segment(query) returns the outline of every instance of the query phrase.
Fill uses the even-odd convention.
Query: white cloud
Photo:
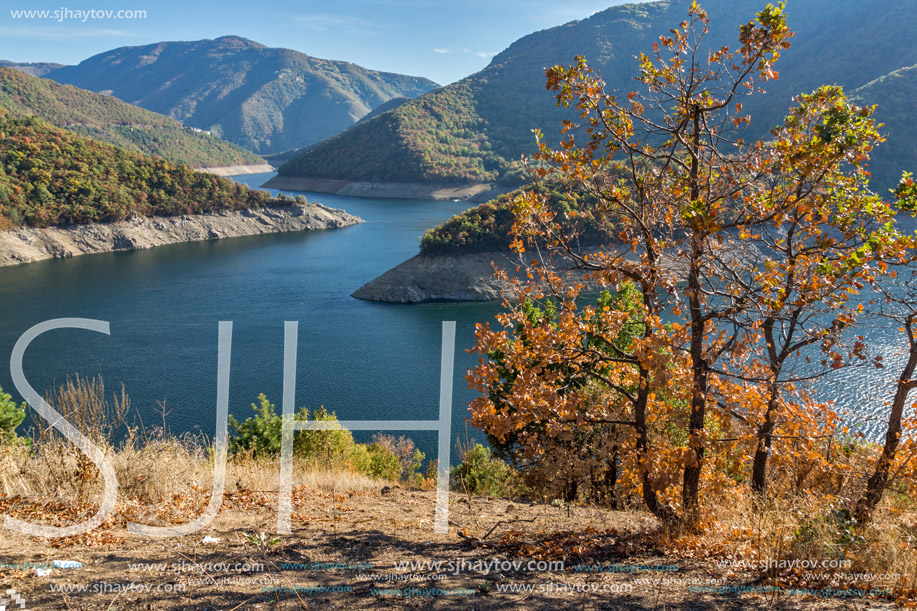
[[[496,54],[492,52],[476,51],[469,48],[465,48],[458,51],[448,48],[434,48],[433,51],[438,54],[447,54],[458,53],[468,55],[472,55],[481,58],[488,58]]]
[[[133,34],[120,30],[95,28],[91,29],[81,28],[67,28],[51,27],[47,28],[35,27],[0,27],[0,36],[47,40],[67,40],[89,38],[114,37],[125,37]]]
[[[325,14],[298,15],[293,19],[306,28],[315,31],[344,31],[364,33],[364,34],[375,33],[384,28],[381,24],[356,16]]]

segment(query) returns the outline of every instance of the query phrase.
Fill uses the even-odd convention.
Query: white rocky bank
[[[441,301],[488,301],[501,299],[504,291],[510,288],[510,283],[497,277],[494,273],[494,266],[506,272],[509,277],[523,278],[525,273],[518,255],[502,252],[485,252],[446,256],[431,256],[417,255],[393,268],[355,291],[352,296],[359,299],[395,303],[417,303]],[[577,270],[569,270],[560,273],[570,274],[589,289],[599,288],[596,282],[584,279],[585,273]]]
[[[519,255],[503,251],[429,256],[417,255],[403,262],[356,290],[351,296],[359,299],[395,303],[418,303],[444,301],[489,301],[502,299],[504,292],[511,288],[511,282],[497,277],[494,272],[494,266],[506,273],[509,279],[515,278],[525,281],[527,269]],[[581,283],[587,292],[603,288],[583,270],[573,269],[570,263],[559,259],[555,264],[554,271],[571,282]],[[684,278],[686,271],[684,262],[663,256],[663,269]],[[725,257],[734,256],[725,252],[721,256]]]
[[[178,243],[276,233],[337,228],[359,223],[363,220],[340,210],[313,203],[277,207],[165,217],[135,217],[118,222],[47,228],[22,228],[0,232],[0,267],[52,258],[68,257],[95,253],[137,250]]]

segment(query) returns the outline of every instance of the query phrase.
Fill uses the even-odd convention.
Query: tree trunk
[[[688,431],[689,443],[692,451],[684,468],[683,479],[682,502],[683,507],[682,524],[688,527],[694,526],[699,518],[699,484],[705,452],[705,444],[703,438],[708,385],[708,366],[704,352],[704,332],[705,322],[702,311],[702,295],[700,281],[700,259],[705,247],[702,232],[695,227],[692,231],[690,258],[686,295],[689,301],[691,334],[690,354],[692,361],[693,378],[690,415]],[[693,131],[691,145],[691,164],[689,181],[692,203],[700,199],[699,172],[699,156],[701,125],[701,110],[697,104],[693,104],[690,110],[693,115]]]
[[[567,503],[574,503],[577,499],[578,487],[578,483],[574,477],[572,477],[565,482],[562,494],[563,500]]]
[[[684,468],[682,497],[683,511],[682,521],[685,526],[693,526],[699,518],[699,484],[705,453],[705,446],[703,438],[708,386],[708,367],[704,353],[704,321],[701,315],[700,298],[700,286],[696,262],[692,262],[692,267],[688,281],[688,295],[691,313],[691,340],[690,353],[692,361],[693,379],[691,399],[691,409],[688,430],[689,445],[692,451]]]
[[[661,505],[658,500],[657,492],[653,486],[643,460],[648,452],[648,433],[646,423],[646,411],[650,390],[646,387],[639,390],[634,407],[634,412],[636,427],[636,447],[640,463],[642,496],[645,504],[651,513],[661,521],[666,524],[674,522],[677,517],[670,507]],[[639,379],[644,380],[648,379],[648,372],[641,367]]]
[[[776,390],[772,388],[765,415],[765,422],[759,427],[757,437],[757,445],[753,461],[752,479],[751,486],[753,491],[760,496],[765,496],[767,485],[767,464],[772,444],[772,432],[776,425],[776,420],[775,416],[778,399],[776,395]]]
[[[907,321],[907,330],[910,342],[909,358],[898,380],[888,424],[886,438],[882,453],[871,476],[868,481],[865,492],[857,502],[854,511],[854,517],[857,522],[865,523],[871,520],[874,509],[881,499],[889,480],[891,466],[894,461],[900,441],[902,430],[902,421],[905,404],[910,391],[916,384],[912,379],[917,363],[917,348],[912,331],[913,318]]]
[[[612,457],[605,475],[605,480],[604,484],[607,492],[607,502],[612,509],[618,509],[618,500],[616,492],[616,486],[618,477],[617,473],[618,447],[613,445],[612,452]]]

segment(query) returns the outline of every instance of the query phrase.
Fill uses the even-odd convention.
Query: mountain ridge
[[[51,71],[64,67],[64,64],[48,62],[16,62],[5,60],[0,60],[0,66],[13,68],[32,76],[40,77]]]
[[[126,103],[118,99],[35,77],[8,66],[0,66],[0,104],[16,117],[36,116],[55,125],[133,152],[158,156],[174,163],[180,163],[199,168],[263,164],[264,160],[249,151],[206,134],[192,131],[173,119]]]
[[[545,90],[544,68],[572,62],[574,55],[583,55],[607,83],[608,89],[626,92],[633,88],[637,53],[651,51],[653,40],[687,17],[688,0],[664,0],[657,2],[614,6],[583,19],[526,35],[496,55],[486,68],[460,81],[421,96],[309,148],[279,168],[280,176],[386,182],[519,184],[518,156],[534,152],[535,144],[531,129],[542,129],[549,144],[558,140],[561,119],[574,117],[556,108],[552,95]],[[748,137],[763,138],[785,116],[793,96],[825,84],[841,84],[851,93],[885,74],[917,63],[917,49],[908,43],[907,16],[917,13],[917,0],[863,1],[789,0],[786,10],[789,27],[798,33],[775,66],[781,78],[768,84],[766,95],[756,95],[742,101],[753,122]],[[765,5],[754,0],[710,0],[701,3],[711,19],[708,47],[737,46],[739,25],[748,22]],[[895,145],[877,148],[872,166],[875,185],[883,188],[895,183],[901,166],[915,163],[917,154],[903,161],[894,155]],[[878,118],[906,116],[908,106],[894,101],[879,108]],[[863,102],[881,102],[868,90],[860,93]],[[890,143],[899,137],[890,129]]]
[[[195,41],[164,41],[147,45],[121,47],[95,55],[74,66],[65,66],[44,74],[45,78],[98,92],[104,92],[130,103],[171,117],[188,126],[210,131],[220,137],[258,153],[269,154],[306,146],[341,131],[378,106],[396,97],[415,97],[439,86],[426,78],[370,70],[349,62],[316,58],[291,49],[273,48],[245,38],[233,35]]]

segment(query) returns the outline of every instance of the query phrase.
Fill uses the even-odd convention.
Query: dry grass
[[[193,436],[164,437],[158,429],[141,441],[136,435],[130,435],[117,450],[109,449],[107,453],[118,477],[120,501],[135,507],[145,507],[154,512],[182,497],[190,496],[205,504],[212,486],[214,467],[210,449],[201,439]],[[32,452],[25,448],[0,448],[0,489],[6,497],[17,496],[23,499],[54,499],[60,502],[77,504],[91,502],[100,497],[103,489],[97,469],[82,453],[74,451],[64,443],[56,442],[38,445]],[[294,460],[294,481],[312,490],[336,493],[349,493],[379,488],[383,483],[360,473],[330,466],[326,468]],[[227,460],[226,489],[242,489],[275,495],[279,486],[279,468],[277,459],[255,458],[245,454]]]
[[[811,590],[824,588],[878,590],[890,589],[893,594],[880,596],[912,608],[917,597],[917,509],[908,498],[891,495],[877,508],[874,520],[866,526],[853,524],[848,512],[822,497],[802,496],[752,500],[751,495],[733,495],[707,499],[710,513],[701,531],[696,533],[659,533],[656,538],[660,548],[678,556],[690,558],[708,558],[737,567],[736,572],[751,569],[762,583],[787,589],[798,588]]]
[[[101,378],[86,379],[78,376],[66,381],[47,395],[46,399],[71,423],[103,451],[114,468],[118,482],[118,504],[111,520],[116,523],[126,520],[144,521],[153,524],[172,524],[184,522],[204,508],[209,500],[214,470],[212,445],[203,435],[171,435],[165,424],[166,409],[163,405],[163,427],[135,428],[124,425],[131,405],[123,389],[109,398]],[[7,499],[15,499],[13,509],[46,505],[50,501],[62,506],[82,509],[71,516],[76,521],[93,512],[103,493],[103,484],[96,466],[52,428],[48,426],[32,431],[32,447],[0,447],[0,490]],[[382,484],[370,477],[339,466],[311,464],[295,459],[293,480],[309,489],[329,493],[345,494],[379,488]],[[261,495],[277,494],[279,486],[278,460],[241,454],[228,459],[225,486],[226,491],[243,490]]]
[[[917,509],[907,497],[890,495],[879,507],[873,525],[855,530],[847,521],[840,501],[824,492],[819,497],[791,496],[775,485],[775,501],[752,504],[750,495],[726,496],[735,492],[710,490],[705,504],[712,509],[703,532],[688,534],[659,530],[644,511],[612,512],[597,506],[532,504],[454,494],[450,535],[431,539],[432,493],[397,489],[381,496],[383,482],[338,465],[308,463],[297,458],[294,462],[294,539],[285,540],[284,554],[298,562],[297,545],[316,545],[315,528],[334,535],[326,547],[315,550],[331,558],[346,557],[355,540],[389,563],[391,545],[402,558],[471,555],[564,559],[567,563],[627,562],[644,557],[658,564],[677,560],[703,578],[713,576],[736,583],[779,585],[784,588],[894,588],[898,604],[911,605],[917,593]],[[119,480],[119,502],[113,515],[95,534],[51,542],[27,541],[21,551],[28,554],[47,547],[66,547],[107,567],[103,550],[124,549],[144,560],[156,550],[124,533],[127,520],[153,525],[180,524],[200,515],[209,501],[214,469],[211,445],[203,436],[172,436],[164,426],[150,429],[129,429],[115,442],[129,404],[123,393],[107,400],[101,380],[76,379],[65,383],[51,398],[68,420],[77,424],[108,456]],[[82,521],[95,511],[103,488],[96,467],[55,433],[46,429],[34,433],[32,448],[0,446],[0,512],[33,522],[61,525]],[[240,533],[273,529],[279,483],[279,460],[242,454],[228,460],[223,507],[210,531],[240,543],[225,552],[231,556],[252,553]],[[715,566],[709,559],[753,562],[806,560],[850,560],[847,568],[731,569]],[[377,601],[366,591],[359,599],[327,599],[328,608],[374,608]],[[662,607],[674,608],[697,598],[698,594],[670,585]],[[869,573],[901,575],[893,584],[844,576]],[[749,608],[770,608],[772,600],[744,599]],[[553,608],[564,600],[546,598],[530,608]],[[487,609],[520,602],[512,597],[499,597]],[[568,572],[549,580],[572,582],[584,576]],[[659,599],[639,597],[641,608],[657,608]],[[247,591],[228,606],[257,595],[257,590]],[[460,585],[475,588],[480,584],[464,578]],[[891,604],[872,597],[863,603]],[[41,584],[29,582],[37,596]],[[714,609],[720,603],[705,594]],[[829,598],[820,607],[835,608]],[[221,589],[211,595],[223,602]],[[789,597],[790,608],[799,598]]]

